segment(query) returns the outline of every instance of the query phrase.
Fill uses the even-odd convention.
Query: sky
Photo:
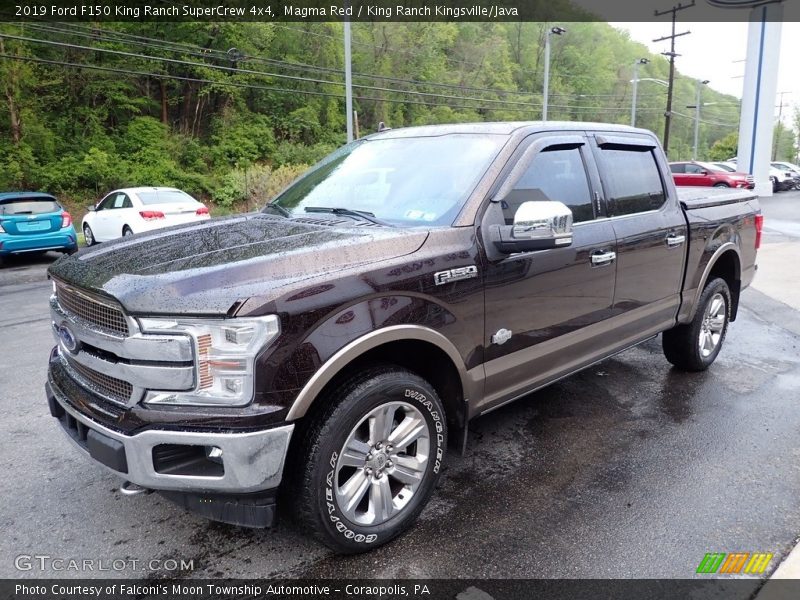
[[[683,23],[679,22],[676,32],[691,30],[692,34],[676,38],[676,50],[681,56],[676,59],[676,67],[682,74],[704,80],[710,80],[709,87],[721,92],[734,95],[741,99],[748,28],[748,23],[743,22],[723,23]],[[794,107],[800,105],[800,22],[787,22],[782,25],[781,54],[777,92],[784,92],[783,122],[791,126]],[[644,43],[654,54],[669,50],[669,40],[657,43],[652,40],[671,34],[671,23],[666,19],[660,22],[611,23],[614,27],[627,30],[633,40]],[[775,101],[777,117],[780,100],[779,95]]]

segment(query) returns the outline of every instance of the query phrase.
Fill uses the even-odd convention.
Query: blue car
[[[77,251],[77,236],[70,214],[62,208],[55,197],[49,194],[37,192],[0,192],[0,262],[9,255],[14,254],[52,250],[60,251],[71,254]]]

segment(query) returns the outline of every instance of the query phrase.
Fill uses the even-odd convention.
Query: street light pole
[[[697,160],[698,158],[699,133],[701,102],[701,93],[702,85],[707,85],[710,80],[697,80],[696,87],[695,123],[694,130],[694,141],[693,160]]]
[[[345,16],[344,27],[344,50],[345,72],[346,120],[347,140],[348,144],[354,140],[353,124],[353,108],[352,85],[352,71],[351,48],[351,25],[349,16]]]
[[[551,44],[551,34],[560,35],[566,32],[566,29],[559,27],[553,27],[547,31],[545,41],[545,60],[544,73],[543,96],[542,121],[548,121],[549,90],[550,68]]]
[[[636,121],[637,98],[638,90],[639,74],[638,70],[640,65],[648,64],[650,61],[645,58],[637,59],[633,64],[633,81],[631,117],[631,126],[635,127]]]

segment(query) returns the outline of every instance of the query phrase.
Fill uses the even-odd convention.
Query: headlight
[[[146,403],[157,404],[207,406],[242,406],[250,403],[253,397],[254,361],[259,352],[278,336],[280,329],[279,320],[276,314],[258,318],[236,318],[224,320],[200,319],[168,319],[148,318],[139,320],[143,332],[155,334],[161,333],[184,334],[192,337],[195,348],[196,386],[193,391],[181,392],[149,391],[145,399]]]

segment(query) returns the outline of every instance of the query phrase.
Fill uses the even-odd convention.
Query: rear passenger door
[[[670,171],[655,140],[648,136],[633,134],[607,136],[598,134],[594,138],[593,150],[597,160],[606,201],[617,244],[617,270],[613,311],[619,323],[621,336],[655,333],[673,324],[679,308],[688,236],[685,216],[672,187],[667,184]]]

